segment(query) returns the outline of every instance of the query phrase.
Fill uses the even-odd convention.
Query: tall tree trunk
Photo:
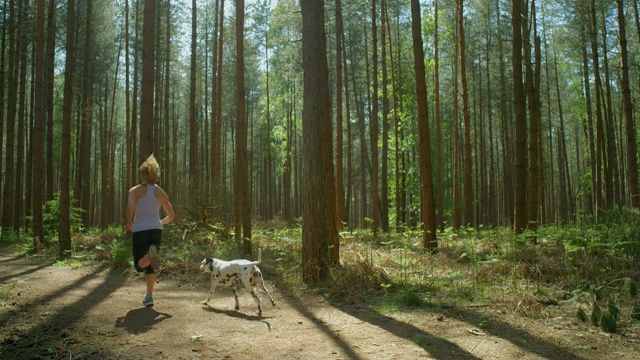
[[[540,189],[539,182],[541,165],[540,146],[541,148],[540,125],[541,120],[540,85],[540,64],[541,60],[540,49],[540,40],[537,34],[535,4],[535,0],[531,1],[531,21],[533,24],[533,32],[530,26],[526,25],[527,40],[526,44],[527,64],[527,85],[528,109],[530,121],[529,132],[529,175],[527,220],[527,225],[530,230],[535,230],[538,225],[539,203]],[[532,55],[530,39],[531,34],[534,38],[534,69],[531,63]]]
[[[439,42],[438,25],[439,13],[438,0],[434,0],[434,67],[435,87],[434,91],[435,103],[436,146],[437,160],[436,176],[437,186],[437,222],[439,230],[444,232],[444,194],[443,171],[442,133],[440,96],[440,89]]]
[[[381,39],[382,56],[382,91],[383,89],[382,102],[383,107],[382,116],[382,134],[381,177],[381,197],[380,202],[381,206],[380,215],[380,219],[383,232],[389,233],[389,206],[388,183],[388,159],[389,145],[388,141],[389,133],[389,112],[388,79],[388,75],[386,45],[386,33],[384,24],[388,22],[387,17],[386,0],[382,0],[382,4]]]
[[[166,15],[165,63],[164,75],[165,77],[164,84],[164,109],[163,113],[164,131],[163,148],[164,170],[162,173],[164,177],[163,184],[163,188],[173,194],[173,171],[175,168],[175,159],[171,160],[171,134],[172,136],[170,117],[171,117],[170,110],[170,95],[173,88],[171,85],[171,24],[171,2],[168,0],[166,6],[167,6]]]
[[[460,161],[461,157],[460,150],[460,136],[459,132],[460,128],[459,121],[459,100],[458,91],[459,86],[458,75],[459,63],[455,60],[452,65],[453,89],[452,97],[453,109],[453,135],[453,199],[452,222],[452,226],[454,230],[458,230],[460,227],[460,221],[461,217],[460,210],[460,200],[461,196],[460,191],[460,173]],[[454,58],[458,59],[459,46],[454,47]],[[453,31],[457,34],[458,29],[457,28]]]
[[[154,75],[155,61],[155,33],[156,11],[156,0],[144,0],[143,23],[142,62],[142,81],[141,98],[140,121],[140,135],[138,159],[139,164],[150,155],[155,150],[154,137],[154,99],[155,79]]]
[[[378,161],[378,149],[379,125],[378,114],[379,110],[378,101],[378,70],[377,19],[376,0],[372,0],[371,15],[372,31],[372,76],[373,98],[371,104],[372,108],[370,116],[370,133],[371,155],[371,169],[372,219],[372,233],[377,237],[377,231],[380,224],[380,207],[379,184]]]
[[[614,116],[610,74],[609,67],[607,41],[607,26],[605,26],[605,18],[604,9],[601,9],[602,18],[603,56],[603,63],[605,78],[605,96],[606,110],[604,120],[606,136],[606,148],[608,170],[605,175],[606,203],[607,208],[611,208],[620,202],[619,187],[619,170],[618,165],[616,140],[614,126]]]
[[[68,0],[67,5],[67,21],[66,30],[67,36],[66,40],[64,90],[61,147],[61,155],[63,159],[69,159],[71,156],[71,122],[73,99],[73,91],[76,63],[75,26],[75,0]],[[59,249],[58,258],[65,258],[70,255],[71,247],[71,233],[70,229],[71,225],[70,211],[71,205],[70,180],[70,161],[61,161],[60,184],[60,220]]]
[[[527,147],[525,101],[522,79],[522,21],[523,7],[522,0],[512,0],[512,54],[513,86],[515,137],[515,190],[514,213],[514,230],[516,234],[521,234],[527,225],[526,204],[526,193],[527,177],[526,173],[527,163]]]
[[[629,67],[624,12],[624,5],[622,0],[617,0],[619,37],[621,53],[622,73],[622,90],[625,120],[626,139],[627,147],[627,170],[629,186],[629,195],[631,199],[631,205],[634,209],[640,207],[640,196],[638,186],[637,146],[635,125],[633,117],[633,108],[629,80]]]
[[[302,15],[302,40],[304,84],[303,129],[302,155],[303,159],[303,187],[302,268],[303,280],[310,283],[325,279],[329,276],[329,235],[327,201],[326,157],[324,153],[325,143],[325,124],[329,121],[330,115],[328,106],[329,102],[326,98],[328,91],[328,72],[324,23],[324,0],[303,0],[300,2]]]
[[[419,154],[421,193],[421,203],[425,206],[421,210],[421,218],[423,222],[424,240],[423,246],[427,249],[433,250],[437,249],[434,193],[433,189],[432,174],[431,156],[427,110],[427,98],[423,44],[421,32],[421,22],[420,5],[418,0],[411,0],[412,37],[413,43],[414,64],[416,75],[416,90],[418,114],[419,150]]]
[[[5,64],[6,57],[7,23],[8,22],[7,17],[8,6],[9,1],[5,1],[3,4],[2,32],[0,42],[1,49],[0,52],[0,174],[3,174],[3,163],[2,159],[4,155],[4,147],[2,143],[4,138],[5,114],[5,81],[6,77]],[[3,206],[0,210],[0,229],[2,226],[2,215],[5,204],[2,199],[4,195],[2,190],[0,190],[0,202]]]
[[[602,196],[603,187],[602,180],[604,145],[604,134],[602,106],[602,88],[600,72],[598,44],[597,39],[597,23],[595,5],[595,0],[590,1],[590,14],[589,31],[591,47],[595,95],[596,125],[596,168],[597,170],[595,188],[596,188],[596,198],[595,206],[596,216],[605,207],[604,200]]]
[[[33,230],[33,250],[37,253],[40,249],[39,243],[44,240],[43,212],[42,208],[44,204],[44,141],[45,139],[44,134],[46,123],[44,80],[45,66],[45,0],[37,0],[36,5],[36,35],[35,58],[35,115],[33,133],[33,140],[32,144],[33,154],[32,164],[36,164],[33,167],[33,220],[32,224]]]
[[[491,83],[491,60],[493,56],[491,54],[493,34],[491,29],[487,29],[486,36],[486,47],[485,49],[487,62],[485,70],[486,71],[487,93],[487,113],[489,152],[489,183],[487,191],[485,192],[487,201],[486,208],[486,215],[484,219],[485,223],[493,227],[498,227],[496,209],[496,203],[500,200],[497,196],[496,159],[496,152],[495,148],[496,142],[494,137],[493,105],[492,101],[493,97]],[[490,22],[490,11],[487,11],[488,19]],[[490,9],[490,4],[487,4],[488,9]]]
[[[92,20],[93,14],[93,2],[89,0],[86,4],[86,12],[84,54],[83,89],[81,111],[80,141],[78,150],[76,180],[76,187],[74,195],[79,202],[81,207],[87,211],[82,213],[83,224],[88,227],[92,226],[90,209],[91,199],[91,160],[92,138],[93,106],[93,59],[94,55],[93,50],[94,41]]]
[[[244,252],[245,256],[252,254],[251,239],[251,205],[247,147],[247,126],[245,90],[244,65],[244,0],[237,0],[236,5],[236,121],[236,164],[237,168],[236,179],[236,237],[242,236]]]
[[[458,28],[458,37],[460,49],[460,67],[463,105],[462,109],[464,126],[464,163],[465,173],[464,177],[465,181],[464,193],[465,201],[465,225],[476,226],[473,215],[473,198],[471,144],[471,130],[469,106],[468,84],[466,70],[466,51],[464,25],[464,11],[463,0],[457,0]]]
[[[131,177],[132,179],[132,164],[133,160],[132,149],[131,126],[132,128],[131,119],[130,73],[130,23],[129,25],[130,11],[129,0],[125,0],[125,120],[126,142],[126,159],[125,182],[125,191],[132,187]]]
[[[571,189],[568,168],[568,157],[566,147],[566,133],[564,123],[562,100],[559,85],[558,76],[557,55],[554,54],[555,75],[556,91],[556,95],[558,103],[558,110],[559,126],[557,140],[558,157],[557,155],[559,181],[559,222],[562,223],[568,221],[570,214],[570,199]]]
[[[220,0],[218,14],[219,18],[218,25],[219,32],[218,37],[217,63],[217,77],[214,86],[216,90],[216,105],[215,128],[212,134],[214,151],[213,160],[213,175],[212,177],[214,193],[218,193],[222,197],[224,193],[224,187],[222,174],[223,168],[222,143],[223,139],[222,134],[222,84],[223,76],[222,67],[223,63],[224,35],[224,0]],[[221,204],[224,198],[220,198]]]
[[[16,40],[16,11],[15,0],[10,0],[9,6],[8,35],[8,55],[9,59],[8,64],[8,82],[7,86],[8,92],[6,125],[7,123],[5,142],[5,160],[4,183],[2,201],[3,201],[2,212],[2,228],[7,230],[11,228],[13,223],[13,202],[14,198],[11,196],[13,191],[14,165],[15,143],[16,106],[17,98],[17,79],[16,75],[17,71],[18,55]]]
[[[350,216],[352,212],[351,209],[355,208],[352,204],[352,197],[354,185],[353,182],[353,156],[354,152],[353,143],[353,138],[352,123],[350,119],[351,108],[348,76],[348,72],[346,50],[346,46],[342,46],[342,63],[345,93],[345,111],[348,116],[347,127],[347,177],[346,175],[347,183],[347,191],[344,210],[344,221],[348,222],[352,225],[354,224],[352,215]],[[344,44],[344,31],[340,35],[342,39],[341,43]]]
[[[45,89],[46,125],[46,133],[45,137],[46,149],[46,171],[45,200],[51,200],[54,196],[54,145],[53,141],[54,113],[54,78],[55,74],[54,70],[55,62],[55,36],[56,0],[49,0],[47,27],[47,37],[44,82]]]
[[[13,194],[14,198],[13,228],[17,233],[24,224],[25,205],[24,200],[24,193],[25,155],[27,116],[27,96],[26,92],[27,72],[28,56],[27,58],[28,46],[28,38],[25,21],[21,21],[19,25],[18,32],[19,43],[18,50],[20,54],[19,67],[19,80],[18,101],[17,126],[15,168],[14,190]],[[29,12],[30,4],[21,2],[18,18],[24,19]]]
[[[513,224],[514,184],[513,177],[514,173],[513,169],[514,159],[513,161],[514,148],[512,136],[513,133],[510,124],[508,110],[507,87],[508,87],[506,71],[504,50],[502,41],[498,41],[498,50],[500,85],[500,117],[502,141],[502,145],[504,149],[503,154],[502,170],[503,176],[504,198],[501,202],[500,218],[504,220],[498,222],[509,226]],[[496,0],[496,18],[497,28],[501,29],[501,18],[500,1]]]
[[[196,121],[196,69],[197,33],[197,11],[196,0],[192,0],[191,29],[191,50],[190,75],[189,110],[189,184],[190,194],[196,197],[191,199],[193,202],[199,196],[199,192],[196,191],[198,182],[197,178],[198,172],[198,134],[197,136],[198,125]]]
[[[595,142],[595,138],[593,120],[593,113],[591,95],[591,89],[589,69],[589,64],[587,52],[588,43],[586,39],[586,31],[583,26],[581,33],[583,38],[582,52],[583,70],[583,81],[585,89],[585,95],[587,123],[587,128],[589,148],[589,158],[591,185],[591,195],[589,198],[588,208],[590,208],[589,214],[594,214],[596,222],[598,221],[597,212],[593,209],[598,192],[596,185],[598,182],[596,178],[597,174],[596,163]],[[550,161],[552,165],[552,158]],[[549,77],[547,73],[547,78]]]
[[[337,217],[339,229],[342,229],[342,223],[346,221],[345,212],[344,170],[344,156],[343,152],[344,146],[343,125],[344,121],[343,116],[343,74],[343,41],[344,32],[342,10],[342,0],[335,0],[336,41],[336,119],[336,199]],[[349,142],[346,146],[350,146]]]

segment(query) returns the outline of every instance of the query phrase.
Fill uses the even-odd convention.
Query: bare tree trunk
[[[595,142],[595,138],[593,122],[593,113],[591,97],[591,90],[589,70],[587,50],[588,43],[585,37],[586,31],[583,27],[581,32],[583,37],[582,55],[583,65],[583,79],[585,90],[586,111],[587,121],[587,128],[589,147],[589,160],[591,180],[591,194],[587,205],[590,210],[589,213],[594,215],[596,222],[598,221],[597,212],[593,208],[596,201],[598,191],[596,185],[598,182],[596,178],[597,174],[596,163]]]
[[[452,95],[453,99],[453,136],[453,197],[452,224],[453,230],[458,230],[460,227],[460,221],[461,217],[460,212],[460,184],[459,179],[461,153],[460,152],[459,116],[458,75],[458,62],[454,61],[452,65],[453,76],[453,91]],[[459,47],[457,45],[454,49],[454,58],[458,58]],[[457,26],[454,31],[457,37]]]
[[[142,77],[140,125],[139,164],[150,155],[155,150],[154,137],[154,100],[155,78],[154,74],[155,60],[155,33],[156,11],[156,0],[144,0],[143,39],[142,60],[143,58],[142,71]]]
[[[49,0],[47,27],[47,39],[46,52],[44,82],[45,89],[46,125],[46,133],[45,137],[46,149],[46,180],[45,201],[53,199],[54,195],[54,156],[53,131],[54,123],[53,119],[54,115],[54,85],[55,47],[55,20],[56,0]],[[1,85],[5,82],[0,82]],[[2,95],[0,99],[4,98]]]
[[[631,205],[634,209],[640,207],[640,196],[638,188],[637,148],[635,126],[633,115],[633,106],[631,98],[631,94],[629,80],[629,67],[626,34],[624,12],[624,5],[622,0],[617,0],[619,35],[621,52],[622,72],[622,87],[626,134],[627,152],[627,170],[629,185],[629,195],[631,199]]]
[[[458,37],[460,49],[460,66],[462,93],[463,106],[462,110],[463,114],[464,130],[464,152],[465,182],[464,192],[465,202],[465,226],[469,225],[476,226],[473,216],[473,194],[471,144],[471,131],[469,105],[468,84],[466,70],[466,51],[465,44],[463,0],[457,0],[458,13]]]
[[[75,36],[75,0],[68,0],[67,4],[66,49],[65,76],[64,87],[61,155],[63,159],[69,159],[71,155],[71,122],[73,99],[73,91],[76,63]],[[59,249],[58,258],[62,259],[68,257],[71,251],[70,212],[71,203],[70,184],[70,161],[61,161],[60,186],[61,186],[60,195],[60,220]]]
[[[424,238],[424,248],[432,251],[437,249],[435,211],[435,205],[432,178],[432,173],[430,143],[427,110],[427,99],[424,58],[423,42],[421,32],[421,24],[420,5],[418,0],[411,0],[412,35],[413,43],[414,63],[416,75],[416,90],[418,114],[419,150],[420,175],[422,204],[426,207],[421,209],[421,217],[423,222]]]
[[[236,157],[237,161],[236,200],[236,239],[241,234],[243,242],[245,255],[249,255],[252,253],[251,240],[251,208],[250,187],[248,166],[247,143],[247,127],[244,71],[244,0],[237,0],[236,5],[236,88]]]
[[[378,114],[379,110],[378,101],[378,70],[377,19],[376,0],[372,0],[371,15],[372,31],[372,86],[373,90],[372,109],[370,115],[370,133],[371,155],[371,177],[372,211],[372,231],[374,236],[377,236],[378,228],[380,224],[380,209],[378,160],[378,149],[379,125]]]
[[[605,78],[605,104],[606,102],[604,122],[606,134],[606,149],[608,169],[605,175],[606,203],[607,208],[611,208],[615,205],[620,203],[619,184],[619,170],[617,157],[616,140],[614,126],[614,121],[613,104],[611,92],[611,83],[609,67],[607,43],[606,44],[607,32],[607,26],[605,26],[605,18],[604,9],[601,9],[602,16],[603,58],[603,63]]]
[[[530,230],[535,230],[539,223],[538,221],[540,188],[539,183],[541,163],[540,148],[541,144],[540,131],[541,112],[540,95],[540,40],[537,33],[535,6],[535,0],[531,1],[531,21],[533,24],[533,34],[531,34],[530,27],[528,22],[525,23],[526,39],[525,47],[527,69],[526,79],[527,83],[528,109],[530,121],[529,132],[529,170],[528,203],[527,215],[528,219],[527,225]],[[534,37],[534,63],[535,69],[532,67],[531,60],[532,53],[529,39],[531,35]]]
[[[382,4],[381,39],[382,57],[382,91],[383,89],[382,102],[383,107],[382,116],[382,137],[381,176],[380,216],[383,232],[389,233],[389,206],[388,183],[388,158],[389,146],[388,142],[389,132],[389,112],[388,79],[388,75],[386,45],[386,33],[384,24],[388,22],[387,15],[386,0],[382,0]]]
[[[343,26],[342,5],[341,0],[335,0],[335,7],[336,35],[336,145],[336,197],[337,217],[339,229],[342,229],[342,223],[346,221],[345,214],[344,168],[344,156],[343,152],[344,146],[343,125],[344,121],[343,116],[343,74],[343,41],[342,43],[344,30]],[[350,146],[349,142],[346,146]]]
[[[590,3],[591,22],[588,22],[592,56],[592,64],[594,71],[595,102],[596,114],[596,170],[597,170],[595,187],[596,191],[595,207],[596,215],[605,207],[604,200],[602,196],[603,187],[602,180],[604,144],[604,133],[602,107],[601,102],[603,98],[601,92],[602,86],[601,82],[597,36],[597,25],[595,5],[595,1],[593,0]]]
[[[13,228],[17,233],[24,224],[25,204],[23,200],[24,190],[24,182],[23,175],[25,172],[25,152],[27,119],[26,115],[27,101],[26,87],[28,56],[27,58],[28,38],[25,22],[21,21],[18,30],[19,43],[18,50],[20,54],[18,102],[17,123],[16,152],[16,158],[14,186]],[[21,2],[18,18],[23,19],[29,11],[29,3],[25,4]]]
[[[198,182],[197,176],[198,174],[198,158],[197,154],[198,146],[198,139],[197,135],[198,125],[196,122],[196,66],[197,36],[197,11],[196,0],[192,0],[191,33],[190,87],[189,104],[189,184],[190,194],[196,197],[191,199],[193,202],[199,195],[199,191],[196,191]]]
[[[350,118],[347,122],[347,182],[347,191],[344,210],[344,221],[350,222],[353,226],[353,216],[350,216],[352,212],[351,209],[355,208],[352,204],[352,197],[354,185],[353,182],[353,156],[354,152],[353,145],[353,133]],[[348,115],[351,113],[349,85],[346,50],[346,46],[342,46],[342,50],[343,72],[345,92],[345,110]],[[341,44],[344,44],[344,32],[340,34],[342,40]]]
[[[32,141],[33,157],[32,161],[33,167],[33,183],[32,187],[33,201],[32,207],[33,220],[32,224],[33,232],[33,252],[39,253],[39,243],[44,240],[43,214],[42,207],[44,204],[44,147],[46,119],[44,91],[45,55],[45,0],[37,0],[36,5],[36,35],[35,58],[35,115]]]
[[[163,151],[162,153],[164,161],[164,170],[162,173],[164,177],[163,184],[163,188],[173,194],[173,171],[175,167],[175,158],[171,161],[172,150],[170,137],[172,134],[170,119],[170,94],[173,88],[171,84],[171,3],[169,0],[167,2],[166,18],[165,61],[164,100],[164,107],[163,116],[164,128]]]
[[[303,219],[302,238],[303,244],[302,259],[303,281],[308,282],[316,282],[327,278],[329,274],[329,231],[326,190],[327,191],[325,144],[325,125],[329,120],[330,116],[327,97],[328,91],[328,72],[324,23],[324,0],[301,0],[302,22],[302,38],[304,85],[303,130],[302,154],[303,158]]]
[[[219,17],[218,26],[219,32],[218,36],[217,65],[217,78],[214,86],[216,90],[216,105],[215,128],[212,134],[214,151],[212,177],[214,193],[217,192],[219,196],[223,196],[225,188],[223,182],[223,167],[222,144],[223,139],[222,134],[222,88],[223,72],[222,72],[224,41],[224,0],[220,0],[218,13]]]
[[[80,205],[86,212],[81,213],[84,225],[89,227],[93,225],[90,212],[91,194],[91,160],[92,138],[93,106],[93,49],[94,41],[92,21],[93,13],[93,2],[89,0],[86,4],[86,12],[84,52],[83,89],[82,97],[80,135],[77,161],[76,184],[76,188],[74,194]]]
[[[1,49],[0,58],[0,174],[3,174],[3,163],[2,159],[4,155],[4,147],[2,143],[4,138],[5,112],[5,73],[5,63],[7,31],[7,14],[9,1],[5,1],[3,4],[2,32],[0,42]],[[0,228],[3,227],[2,215],[5,204],[3,200],[4,195],[2,190],[0,193],[0,204],[4,205],[0,209]],[[11,58],[13,55],[9,55]]]
[[[436,173],[437,189],[437,221],[438,227],[442,232],[444,229],[444,195],[443,172],[442,134],[441,113],[440,97],[439,52],[438,17],[438,0],[435,0],[434,5],[434,55],[435,97],[435,115],[436,131],[437,165]]]
[[[527,160],[526,150],[527,146],[525,104],[525,100],[522,81],[522,21],[523,7],[522,0],[512,0],[512,54],[513,84],[515,139],[515,190],[514,213],[514,230],[516,234],[521,234],[527,225],[526,204],[526,186],[527,178],[526,174]]]

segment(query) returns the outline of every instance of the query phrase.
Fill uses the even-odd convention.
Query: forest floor
[[[240,310],[235,312],[232,292],[225,289],[218,291],[208,306],[200,304],[208,290],[208,275],[197,272],[158,276],[155,308],[141,307],[145,286],[143,277],[128,270],[112,270],[109,261],[75,267],[17,254],[3,246],[0,250],[0,359],[506,359],[640,359],[640,325],[636,322],[619,323],[617,334],[608,334],[593,326],[577,321],[574,308],[560,304],[547,306],[534,318],[524,316],[518,311],[509,311],[496,302],[478,306],[440,308],[427,306],[382,312],[366,305],[342,305],[326,301],[324,297],[303,289],[282,289],[274,287],[273,275],[266,272],[267,284],[277,302],[275,308],[262,296],[264,307],[262,316],[257,315],[255,303],[246,290],[239,291]]]

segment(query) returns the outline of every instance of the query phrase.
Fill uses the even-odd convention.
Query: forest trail
[[[144,294],[144,278],[129,271],[111,270],[108,262],[76,268],[16,255],[0,247],[0,359],[462,359],[639,359],[637,337],[606,334],[593,327],[575,322],[529,319],[504,313],[488,306],[468,309],[414,309],[383,314],[369,307],[335,305],[316,295],[301,295],[275,288],[266,273],[267,285],[276,300],[276,308],[264,300],[263,316],[257,316],[256,304],[246,290],[239,291],[240,311],[233,310],[234,301],[231,291],[220,289],[210,302],[211,306],[200,305],[208,289],[207,275],[200,273],[172,277],[159,275],[155,308],[143,308],[140,303]]]

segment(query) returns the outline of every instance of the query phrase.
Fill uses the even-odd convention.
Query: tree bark
[[[155,33],[156,11],[156,0],[144,0],[143,23],[142,68],[142,77],[141,100],[139,136],[140,140],[139,142],[138,165],[144,161],[155,150],[154,137],[154,108],[155,70]]]
[[[527,147],[525,101],[522,79],[522,21],[523,7],[522,0],[512,0],[512,57],[513,83],[513,100],[515,132],[515,174],[514,183],[515,187],[514,216],[514,230],[516,234],[522,233],[527,225],[526,204],[527,166]]]
[[[303,114],[303,139],[302,143],[303,171],[302,179],[303,183],[302,267],[303,281],[311,283],[328,278],[330,265],[328,237],[329,239],[327,200],[326,193],[327,189],[326,168],[324,150],[325,137],[324,126],[330,116],[325,97],[328,93],[328,72],[324,23],[324,0],[304,0],[300,1],[302,16],[302,39],[304,83]]]
[[[411,0],[411,15],[414,63],[416,75],[416,90],[418,114],[419,150],[420,177],[421,189],[421,203],[425,206],[421,210],[421,216],[423,223],[423,236],[425,249],[433,250],[437,250],[435,211],[435,205],[432,178],[431,154],[427,110],[427,98],[423,44],[421,32],[421,24],[420,5],[418,0]]]
[[[71,122],[73,99],[75,70],[76,66],[75,33],[75,0],[68,0],[67,5],[67,21],[66,28],[67,36],[66,40],[65,67],[62,129],[61,146],[61,155],[63,159],[70,159],[71,155]],[[71,203],[70,184],[70,161],[61,161],[60,184],[60,220],[59,249],[58,258],[62,259],[67,258],[70,254],[71,249],[70,212]]]
[[[45,0],[37,0],[36,5],[36,35],[35,58],[35,115],[33,133],[33,157],[32,161],[33,167],[33,187],[32,191],[33,197],[33,220],[32,224],[33,232],[33,249],[36,254],[40,249],[39,243],[44,241],[43,212],[42,207],[44,204],[44,147],[46,119],[44,91],[45,53]]]
[[[633,103],[632,105],[629,77],[629,70],[628,53],[626,35],[626,28],[624,14],[624,5],[622,0],[617,0],[619,35],[621,53],[622,73],[622,89],[625,123],[627,150],[627,170],[629,186],[629,194],[631,201],[631,205],[634,209],[640,207],[640,196],[638,188],[637,146],[635,127],[633,116]]]

